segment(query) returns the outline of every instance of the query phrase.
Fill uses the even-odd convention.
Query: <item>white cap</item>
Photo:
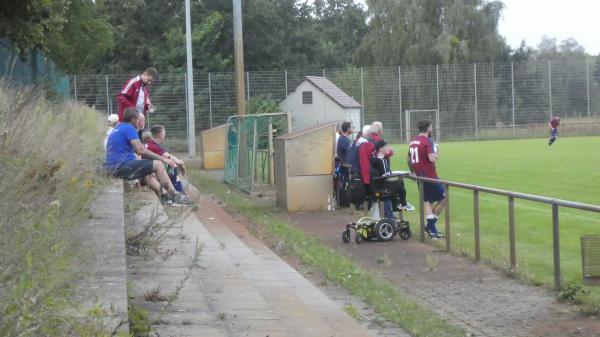
[[[114,123],[118,122],[119,118],[117,114],[112,114],[110,115],[109,115],[107,119],[109,122],[113,122]]]

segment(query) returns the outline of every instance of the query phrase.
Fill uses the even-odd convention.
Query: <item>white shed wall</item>
[[[309,82],[305,81],[292,93],[281,102],[280,106],[284,112],[289,112],[292,118],[292,129],[297,130],[313,126],[316,124],[328,121],[342,120],[351,119],[355,125],[360,125],[360,109],[344,109],[321,91]],[[302,104],[302,91],[313,91],[313,104]],[[356,113],[354,110],[358,111],[358,117],[355,122]]]

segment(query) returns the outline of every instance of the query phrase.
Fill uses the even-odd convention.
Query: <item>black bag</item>
[[[365,199],[365,195],[366,191],[360,175],[356,175],[352,174],[350,179],[347,189],[348,198],[351,203],[356,204],[362,203]]]

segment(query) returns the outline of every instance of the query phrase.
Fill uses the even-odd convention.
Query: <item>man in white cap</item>
[[[104,143],[103,141],[105,152],[107,148],[107,143],[109,135],[111,134],[114,128],[118,122],[119,118],[117,114],[112,114],[108,116],[107,120],[108,128],[105,134],[104,141]]]

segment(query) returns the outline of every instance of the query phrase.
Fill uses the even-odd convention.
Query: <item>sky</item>
[[[520,45],[521,40],[525,39],[526,43],[536,48],[544,35],[552,38],[556,38],[558,43],[563,40],[570,37],[575,38],[585,49],[587,53],[594,55],[600,54],[600,40],[598,36],[600,29],[600,21],[597,16],[600,9],[600,2],[595,0],[502,0],[506,7],[499,25],[500,34],[504,36],[511,47],[516,48]]]
[[[506,5],[499,27],[500,34],[505,37],[508,44],[514,49],[518,48],[523,38],[529,46],[537,47],[544,35],[556,39],[558,43],[570,37],[575,38],[585,49],[588,54],[596,55],[600,53],[600,20],[597,16],[600,12],[600,1],[596,0],[500,0]],[[354,0],[364,5],[366,0]]]

